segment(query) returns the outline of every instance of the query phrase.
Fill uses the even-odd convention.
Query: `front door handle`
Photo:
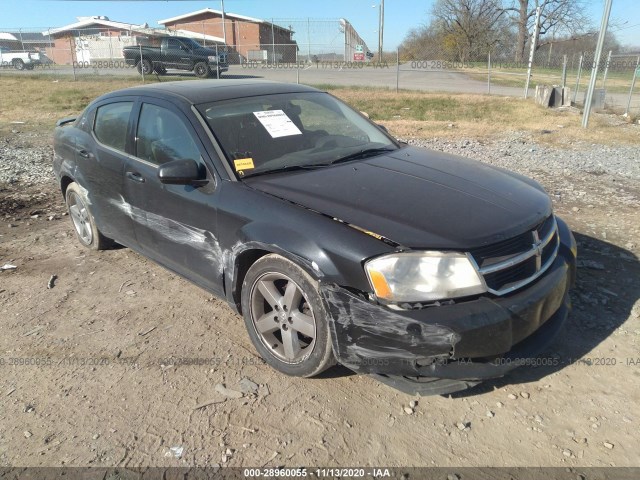
[[[80,156],[87,159],[92,158],[92,154],[88,151],[84,149],[83,149],[76,150]]]
[[[127,172],[126,174],[127,178],[136,182],[140,183],[144,183],[145,181],[144,177],[140,174],[136,172]]]

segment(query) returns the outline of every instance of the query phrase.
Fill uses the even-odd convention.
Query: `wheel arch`
[[[251,248],[240,252],[234,259],[233,264],[233,273],[231,295],[238,312],[242,314],[241,297],[242,285],[248,271],[254,263],[264,256],[274,253],[268,250],[259,248]]]
[[[75,182],[75,180],[70,176],[65,174],[61,177],[60,182],[60,186],[63,197],[66,197],[66,193],[67,189],[70,184]]]
[[[291,261],[301,268],[315,280],[320,280],[323,276],[321,271],[312,265],[318,266],[314,262],[295,254],[282,249],[277,246],[272,244],[268,245],[255,242],[247,244],[233,257],[231,271],[231,297],[234,305],[240,314],[242,314],[241,299],[242,286],[245,278],[248,271],[255,262],[267,255],[276,254]]]

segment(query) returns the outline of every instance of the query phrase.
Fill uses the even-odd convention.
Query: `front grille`
[[[497,295],[503,295],[523,287],[542,275],[553,262],[557,254],[559,243],[556,220],[552,215],[532,230],[507,240],[473,250],[470,252],[484,278],[488,291]]]

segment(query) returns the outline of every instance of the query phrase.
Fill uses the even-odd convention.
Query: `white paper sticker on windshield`
[[[281,110],[271,110],[267,111],[253,112],[256,117],[261,123],[272,137],[273,138],[303,134],[287,115]]]

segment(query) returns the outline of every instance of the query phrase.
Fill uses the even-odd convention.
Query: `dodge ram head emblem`
[[[532,233],[533,237],[533,248],[535,251],[536,271],[539,271],[541,268],[542,254],[543,248],[542,243],[540,240],[538,232],[535,229]]]

